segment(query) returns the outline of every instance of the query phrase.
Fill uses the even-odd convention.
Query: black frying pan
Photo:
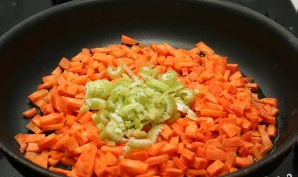
[[[270,97],[276,97],[279,101],[280,113],[278,117],[278,137],[275,148],[266,158],[245,169],[229,175],[233,176],[246,175],[254,173],[258,175],[268,175],[285,156],[297,141],[298,103],[298,40],[284,28],[267,18],[244,7],[227,2],[204,0],[165,1],[151,0],[142,1],[134,0],[86,0],[67,3],[45,11],[26,20],[5,34],[0,39],[0,74],[1,78],[0,95],[0,148],[15,163],[20,164],[22,168],[28,168],[45,176],[59,176],[37,166],[25,159],[18,151],[18,144],[12,139],[17,133],[29,131],[25,128],[27,121],[22,116],[22,112],[30,107],[27,97],[41,81],[41,77],[50,73],[57,65],[62,56],[70,58],[77,53],[84,47],[92,47],[105,46],[112,43],[119,43],[121,34],[125,34],[133,37],[144,43],[156,43],[167,42],[176,47],[191,48],[199,41],[203,41],[213,48],[220,55],[228,56],[228,61],[232,63],[239,63],[241,71],[247,76],[253,77],[260,87],[264,95]]]

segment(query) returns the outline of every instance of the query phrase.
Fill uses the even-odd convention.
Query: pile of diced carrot
[[[84,49],[70,60],[63,57],[55,70],[49,75],[42,78],[42,82],[28,98],[36,106],[23,112],[24,116],[30,120],[26,127],[31,131],[26,134],[20,133],[14,137],[20,146],[20,152],[24,154],[26,158],[37,164],[54,172],[65,175],[85,177],[92,176],[105,177],[120,176],[124,177],[133,176],[143,177],[164,176],[218,176],[233,172],[246,167],[263,158],[273,147],[272,139],[277,136],[276,117],[278,113],[277,102],[276,98],[259,98],[257,93],[258,85],[253,82],[252,78],[246,77],[239,71],[237,64],[228,64],[226,57],[219,56],[209,47],[202,42],[197,43],[195,47],[189,50],[183,49],[176,49],[166,43],[160,44],[152,44],[148,46],[139,45],[137,41],[123,34],[121,44],[98,48]],[[170,69],[178,73],[179,79],[186,87],[196,90],[196,98],[191,107],[198,117],[198,122],[186,117],[181,117],[171,122],[166,123],[156,143],[145,149],[134,149],[125,154],[124,148],[125,144],[110,146],[98,138],[100,133],[91,118],[93,111],[79,112],[84,103],[85,87],[86,82],[101,79],[113,80],[105,74],[107,66],[116,66],[120,64],[126,64],[135,74],[143,66],[153,66],[163,73]]]

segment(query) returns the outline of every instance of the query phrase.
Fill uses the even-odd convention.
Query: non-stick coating
[[[13,159],[18,161],[22,164],[46,175],[55,175],[24,159],[18,151],[18,144],[12,139],[16,134],[22,132],[28,132],[25,126],[27,122],[22,116],[22,112],[32,106],[26,96],[33,92],[41,81],[41,77],[47,75],[55,68],[62,57],[70,58],[80,51],[84,46],[89,48],[103,46],[113,43],[119,43],[121,34],[131,36],[146,44],[167,42],[176,47],[191,49],[198,41],[203,41],[221,55],[228,56],[229,63],[239,63],[240,69],[246,76],[253,77],[266,97],[276,97],[279,101],[280,113],[278,117],[279,138],[276,142],[275,150],[263,160],[250,167],[235,173],[234,175],[243,175],[262,169],[283,156],[289,150],[296,140],[298,116],[298,40],[282,27],[269,19],[246,8],[228,2],[204,0],[166,1],[148,0],[144,1],[132,0],[104,0],[100,1],[90,0],[84,1],[74,1],[48,10],[30,18],[11,30],[1,37],[0,46],[1,85],[0,90],[0,140],[1,149]]]

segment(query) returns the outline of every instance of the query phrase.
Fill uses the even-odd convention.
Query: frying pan
[[[233,173],[227,176],[242,176],[251,174],[264,175],[269,175],[271,170],[281,161],[297,142],[298,102],[298,40],[288,31],[273,21],[247,8],[229,2],[210,0],[186,0],[182,1],[174,0],[146,0],[142,1],[134,0],[86,0],[69,2],[42,12],[24,21],[9,31],[0,38],[0,74],[1,78],[0,95],[0,145],[1,149],[11,161],[20,165],[22,169],[29,169],[40,175],[47,176],[60,176],[41,168],[25,159],[19,152],[18,144],[12,139],[16,134],[29,132],[25,127],[27,121],[22,116],[22,112],[31,106],[26,96],[35,90],[37,85],[41,83],[41,77],[47,75],[55,68],[62,57],[71,58],[84,47],[90,48],[108,45],[114,43],[119,43],[121,34],[131,36],[146,44],[167,42],[174,46],[188,49],[193,47],[197,42],[202,41],[213,48],[219,55],[228,56],[229,63],[238,63],[242,72],[247,76],[252,77],[259,85],[264,96],[275,97],[279,100],[278,131],[278,137],[275,142],[275,149],[263,159],[249,167]]]

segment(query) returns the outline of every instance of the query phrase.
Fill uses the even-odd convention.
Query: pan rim
[[[274,31],[275,33],[280,35],[278,37],[287,42],[287,45],[298,54],[298,39],[291,33],[286,29],[274,21],[268,18],[263,15],[248,8],[231,2],[226,1],[208,0],[186,0],[182,1],[176,0],[164,0],[164,2],[194,3],[199,4],[205,4],[215,6],[220,8],[224,8],[225,10],[240,14],[249,18],[253,18],[258,20],[258,23],[263,23],[263,26]],[[17,37],[13,34],[20,33],[22,29],[28,25],[33,24],[37,21],[41,20],[45,17],[50,18],[61,11],[68,10],[74,8],[79,8],[80,6],[95,3],[107,3],[112,2],[114,3],[122,0],[100,0],[102,1],[94,0],[77,0],[65,3],[58,6],[52,7],[36,14],[26,19],[15,26],[9,30],[0,37],[0,51],[2,51],[9,42],[14,41]],[[290,136],[288,141],[282,145],[272,153],[268,155],[268,157],[263,160],[237,172],[228,175],[228,176],[245,175],[256,169],[264,166],[272,161],[280,156],[286,151],[290,150],[297,141],[297,129],[296,132],[294,131],[292,136]],[[13,150],[3,143],[0,138],[0,150],[20,163],[40,173],[49,175],[54,176],[61,176],[40,167],[30,162],[24,158],[20,158],[21,155],[16,154]],[[158,0],[146,0],[146,2],[158,3]],[[128,0],[130,3],[135,2],[136,3],[141,1],[135,0]]]

